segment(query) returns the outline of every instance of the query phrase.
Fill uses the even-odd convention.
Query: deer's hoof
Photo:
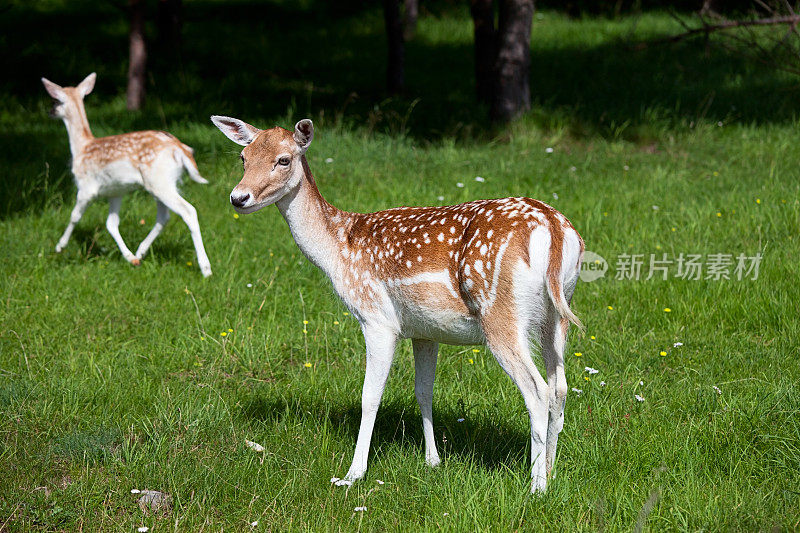
[[[139,258],[134,257],[134,258],[130,260],[131,265],[136,266],[140,266],[141,262]]]

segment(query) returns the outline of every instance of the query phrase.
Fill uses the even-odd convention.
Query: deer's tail
[[[192,180],[201,184],[208,184],[208,181],[204,178],[200,174],[195,160],[193,156],[193,149],[185,144],[178,142],[179,146],[174,153],[176,160],[180,162],[186,170]]]

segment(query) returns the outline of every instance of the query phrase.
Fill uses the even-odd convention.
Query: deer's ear
[[[84,97],[91,93],[94,87],[96,79],[96,73],[93,72],[86,77],[77,87],[77,89],[83,98]]]
[[[231,140],[242,146],[246,146],[250,144],[261,130],[258,129],[253,126],[238,119],[224,116],[219,116],[215,115],[210,117],[212,121],[220,130],[224,134]]]
[[[297,122],[293,136],[294,139],[303,154],[307,150],[313,139],[313,122],[309,119],[304,119]]]
[[[62,102],[66,101],[66,95],[62,87],[58,85],[43,77],[42,76],[41,80],[45,88],[51,97]]]

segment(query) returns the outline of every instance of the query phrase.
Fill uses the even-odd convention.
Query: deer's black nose
[[[242,208],[247,202],[250,198],[250,194],[249,193],[237,196],[232,194],[230,197],[231,204],[236,207]]]

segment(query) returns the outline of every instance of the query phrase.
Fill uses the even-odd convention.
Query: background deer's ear
[[[64,102],[66,99],[66,95],[64,92],[62,87],[58,85],[43,77],[42,76],[41,80],[45,88],[51,97],[60,101]]]
[[[215,115],[211,117],[212,122],[231,140],[236,143],[243,146],[249,145],[261,130],[258,129],[253,126],[235,118]]]
[[[293,137],[295,141],[300,148],[302,153],[305,153],[313,139],[313,123],[309,118],[298,121],[295,127],[295,131]]]
[[[94,87],[96,79],[96,73],[93,72],[86,77],[77,87],[77,89],[83,98],[90,93],[91,93]]]

